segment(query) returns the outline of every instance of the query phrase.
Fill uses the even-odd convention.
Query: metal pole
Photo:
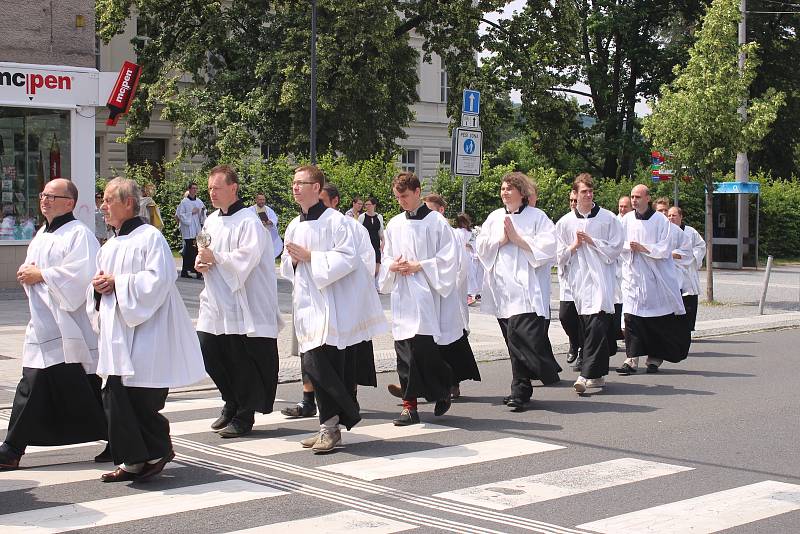
[[[769,281],[773,260],[773,256],[769,254],[767,261],[765,275],[762,290],[762,292],[759,303],[759,315],[763,315],[763,310],[765,303],[768,287]]]
[[[316,116],[317,108],[317,65],[316,52],[317,30],[317,4],[316,0],[311,0],[312,11],[311,28],[311,79],[310,83],[311,87],[310,134],[310,156],[311,164],[316,164],[317,151],[316,142],[316,124],[317,120]]]
[[[462,188],[461,209],[461,213],[465,212],[466,195],[467,187],[467,181],[468,177],[466,176],[462,176]]]
[[[749,206],[749,194],[737,195],[737,264],[739,268],[743,267],[744,250],[749,246],[745,244],[749,239],[749,222],[748,218]],[[747,152],[738,152],[735,164],[735,181],[740,182],[749,182],[749,161]],[[740,0],[740,22],[738,28],[738,43],[740,47],[747,42],[746,31],[746,0]],[[747,98],[743,97],[738,111],[743,122],[747,120]],[[744,53],[740,51],[738,55],[738,67],[739,77],[743,76],[746,58]]]
[[[673,191],[674,198],[673,205],[675,206],[679,206],[679,182],[678,173],[674,174],[674,193]]]

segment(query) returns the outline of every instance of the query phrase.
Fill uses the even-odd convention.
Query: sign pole
[[[467,181],[468,177],[467,176],[463,176],[461,177],[462,181],[462,188],[461,209],[461,213],[465,212],[466,195],[467,187]]]

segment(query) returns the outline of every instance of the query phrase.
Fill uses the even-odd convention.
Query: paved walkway
[[[715,271],[715,297],[721,304],[711,305],[700,303],[695,338],[735,333],[800,326],[800,265],[773,268],[764,315],[758,315],[758,304],[764,277],[764,270]],[[0,292],[0,408],[10,404],[20,375],[22,342],[29,317],[28,303],[22,290]],[[471,343],[477,358],[484,361],[509,358],[500,330],[494,317],[480,312],[479,308],[470,308]],[[300,379],[300,358],[290,354],[291,286],[284,280],[278,279],[279,306],[287,326],[280,333],[278,343],[281,358],[279,375],[281,382],[295,381]],[[381,335],[374,340],[377,371],[394,371],[395,357],[391,335]],[[179,278],[177,284],[191,316],[196,319],[198,311],[198,296],[203,287],[202,281]],[[557,319],[558,301],[550,302],[553,312],[550,333],[551,342],[556,354],[564,354],[568,347],[567,338]],[[388,294],[381,297],[387,319],[390,319]],[[213,388],[213,383],[208,380],[189,389]],[[552,294],[557,298],[559,288],[553,276]],[[358,301],[354,298],[352,305],[357,307]]]

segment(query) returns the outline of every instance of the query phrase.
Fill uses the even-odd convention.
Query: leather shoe
[[[573,371],[580,372],[582,369],[583,362],[583,358],[581,357],[577,357],[577,358],[574,362],[572,369]]]
[[[451,406],[451,401],[448,397],[447,399],[443,399],[436,401],[434,409],[434,416],[441,416],[445,414],[449,410]]]
[[[251,432],[253,426],[248,426],[240,421],[233,419],[225,428],[221,429],[218,433],[221,437],[226,438],[231,438],[240,437],[247,434]]]
[[[637,373],[637,369],[631,367],[629,364],[625,363],[622,366],[616,369],[616,372],[621,375],[625,376]]]
[[[153,477],[163,471],[165,465],[175,458],[174,450],[170,450],[169,453],[160,460],[154,464],[146,463],[137,478],[137,481],[144,481]]]
[[[190,278],[189,273],[185,271],[181,271],[180,276],[182,278]]]
[[[233,418],[235,414],[235,410],[231,409],[223,408],[220,415],[210,426],[211,430],[218,431],[226,427],[230,423]]]
[[[512,397],[510,396],[512,395],[508,395],[508,396],[503,397],[502,402],[504,405],[508,405],[508,404]]]
[[[317,413],[317,408],[315,404],[303,402],[298,402],[295,406],[287,407],[281,410],[281,414],[290,417],[299,418],[314,417]]]
[[[407,426],[420,423],[419,415],[417,410],[403,409],[400,414],[398,418],[393,421],[394,426]]]
[[[4,443],[0,447],[0,470],[13,470],[18,469],[19,464],[21,457],[21,455],[16,454],[10,449],[11,448]]]
[[[401,386],[396,384],[388,384],[387,387],[388,392],[395,397],[400,398],[402,398],[403,394]]]
[[[659,371],[659,366],[654,364],[648,364],[646,369],[646,373],[651,374],[658,373]]]
[[[108,473],[102,474],[100,478],[102,482],[106,483],[132,481],[137,479],[139,475],[135,473],[133,473],[126,471],[120,467],[118,467],[113,471]]]
[[[524,411],[525,408],[529,401],[521,399],[522,398],[511,397],[506,404],[509,407],[513,409],[513,411],[518,412]]]
[[[107,445],[101,453],[94,457],[94,462],[99,463],[109,463],[113,461],[110,446],[109,444],[105,444]]]
[[[577,358],[577,354],[571,351],[567,353],[566,363],[568,364],[572,364],[576,359]]]

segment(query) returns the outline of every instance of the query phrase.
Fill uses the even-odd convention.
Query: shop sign
[[[109,117],[106,124],[112,126],[116,125],[121,115],[126,114],[130,109],[138,84],[141,73],[141,66],[125,60],[121,68],[115,84],[107,101],[107,106],[109,109]]]
[[[73,67],[53,67],[0,62],[0,103],[40,107],[55,106],[96,106],[98,102],[98,87],[99,73],[93,69],[84,69]]]

